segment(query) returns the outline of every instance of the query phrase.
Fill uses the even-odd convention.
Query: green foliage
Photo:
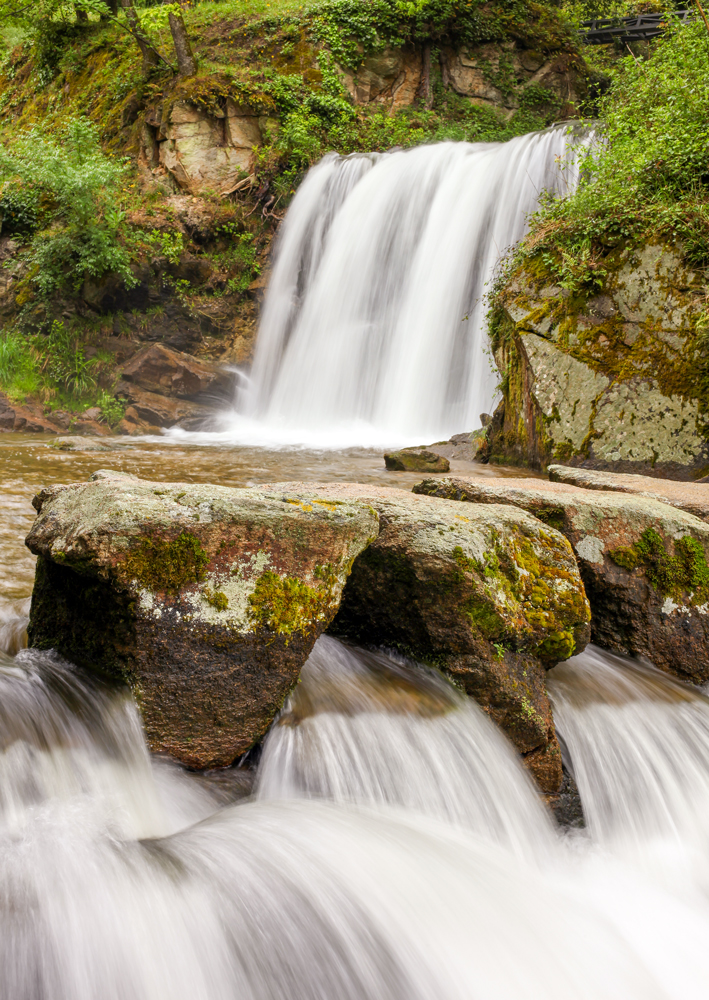
[[[165,257],[170,264],[178,264],[185,250],[183,234],[178,230],[161,232],[154,229],[152,232],[141,235],[144,242],[160,255]]]
[[[6,330],[0,336],[0,386],[12,399],[20,399],[39,391],[41,384],[41,376],[38,364],[30,342],[18,332],[13,330]]]
[[[124,401],[116,399],[113,395],[105,390],[100,390],[95,401],[95,405],[99,407],[103,418],[109,427],[113,428],[121,421],[124,415],[126,405]]]
[[[587,152],[583,166],[584,181],[572,198],[546,204],[534,220],[521,255],[543,255],[546,266],[571,293],[602,287],[604,277],[604,256],[609,248],[624,242],[641,243],[655,237],[679,245],[690,265],[709,265],[709,118],[706,111],[709,100],[709,38],[703,22],[678,25],[655,42],[650,58],[643,62],[631,56],[621,61],[608,94],[600,100],[600,123],[597,142]]]
[[[23,186],[22,184],[15,183],[5,185],[0,196],[0,222],[2,233],[6,235],[25,235],[33,232],[36,228],[38,220],[39,202],[39,192],[35,189]]]
[[[120,273],[127,285],[136,283],[129,267],[129,256],[118,235],[121,218],[112,207],[116,189],[126,173],[127,163],[110,158],[102,151],[95,126],[86,118],[71,118],[58,138],[49,137],[43,129],[35,128],[22,132],[11,146],[0,146],[0,179],[18,184],[27,200],[43,204],[45,228],[34,236],[28,256],[38,288],[45,296],[70,281],[76,289],[87,276],[97,278],[109,271]]]
[[[43,369],[48,378],[49,382],[73,397],[83,397],[96,387],[96,359],[86,359],[84,347],[80,344],[76,335],[66,329],[63,323],[55,321],[46,340],[46,352]]]
[[[4,331],[0,336],[0,388],[13,399],[21,400],[30,395],[37,395],[52,404],[79,411],[89,405],[98,406],[107,424],[112,427],[119,422],[124,412],[124,404],[116,399],[106,390],[98,387],[98,378],[113,362],[112,356],[98,352],[95,357],[87,358],[85,347],[76,333],[66,329],[62,323],[54,321],[49,334],[28,334],[12,329]]]

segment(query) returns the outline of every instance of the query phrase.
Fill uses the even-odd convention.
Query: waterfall
[[[296,688],[267,739],[259,770],[257,794],[264,799],[315,798],[377,806],[395,805],[469,829],[526,857],[551,849],[551,826],[529,778],[521,769],[509,744],[474,702],[464,696],[439,675],[389,655],[367,652],[344,645],[325,635],[318,640]]]
[[[241,398],[232,429],[235,434],[256,439],[322,445],[365,445],[431,441],[479,426],[479,412],[490,411],[498,378],[487,352],[486,294],[501,256],[520,239],[543,191],[561,196],[576,188],[579,169],[572,149],[589,141],[583,130],[557,128],[496,144],[441,143],[381,154],[328,155],[310,171],[290,206],[281,231],[262,316],[250,386]]]
[[[553,669],[548,682],[557,729],[568,753],[583,800],[586,818],[595,838],[605,843],[620,843],[632,850],[651,840],[683,842],[696,839],[709,853],[709,697],[647,664],[592,647]]]
[[[704,1000],[709,984],[703,949],[709,933],[709,883],[696,880],[696,864],[668,879],[662,853],[680,856],[688,842],[706,859],[707,703],[703,696],[645,666],[592,649],[551,672],[556,715],[589,819],[588,832],[556,834],[515,753],[484,715],[436,672],[387,653],[361,650],[324,637],[318,641],[300,682],[268,735],[257,774],[256,796],[244,799],[239,769],[200,777],[149,755],[136,707],[124,692],[107,689],[52,653],[29,650],[0,658],[0,997],[25,1000],[351,1000]]]

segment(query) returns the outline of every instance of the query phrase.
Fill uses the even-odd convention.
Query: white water
[[[215,436],[265,444],[309,444],[319,447],[376,446],[437,440],[479,426],[479,414],[490,410],[498,377],[487,353],[486,294],[500,257],[520,239],[543,191],[562,195],[575,188],[579,173],[572,147],[589,139],[558,128],[497,144],[443,143],[383,154],[328,155],[308,175],[296,194],[282,227],[263,312],[251,380],[223,431]]]
[[[260,767],[257,799],[223,807],[224,788],[147,755],[132,702],[88,681],[53,655],[27,651],[0,663],[0,997],[16,1000],[454,1000],[649,1000],[707,997],[709,974],[703,955],[709,929],[709,900],[702,886],[667,885],[667,869],[635,866],[604,831],[623,831],[639,856],[657,835],[671,851],[683,846],[693,801],[701,821],[709,767],[700,726],[685,736],[688,705],[705,716],[707,701],[661,676],[593,651],[552,672],[552,686],[591,830],[566,841],[554,832],[517,759],[489,722],[437,675],[383,654],[367,654],[320,639],[302,681],[268,738]],[[644,727],[658,738],[641,740],[635,755],[616,754],[615,745]],[[678,811],[682,818],[669,830],[661,821],[646,831],[644,819]],[[664,793],[668,767],[682,789],[676,797]],[[588,720],[603,704],[610,708],[606,726]],[[584,773],[593,773],[596,789],[589,796]],[[644,794],[625,799],[641,780]],[[665,715],[650,715],[659,700]]]
[[[530,781],[506,740],[473,701],[458,692],[436,672],[424,672],[390,656],[353,649],[327,636],[321,638],[302,672],[300,683],[287,703],[268,740],[260,763],[257,793],[261,799],[314,798],[376,806],[393,805],[464,828],[527,857],[550,852],[553,840],[551,824]]]

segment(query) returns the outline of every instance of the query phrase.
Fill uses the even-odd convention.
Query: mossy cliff
[[[297,677],[316,639],[333,619],[354,558],[378,532],[377,516],[371,508],[353,503],[324,504],[291,502],[285,495],[209,486],[155,484],[116,474],[98,473],[91,482],[43,491],[35,500],[39,515],[26,542],[39,558],[29,626],[30,643],[40,648],[55,648],[78,665],[130,685],[139,702],[150,746],[196,767],[227,765],[262,737]]]
[[[326,0],[301,8],[282,0],[269,5],[201,2],[184,9],[187,27],[198,62],[197,74],[180,78],[162,64],[146,79],[133,38],[113,23],[52,21],[7,54],[0,71],[1,139],[10,153],[28,132],[62,143],[65,128],[81,117],[91,121],[105,153],[116,161],[125,156],[127,168],[107,205],[97,209],[97,222],[116,244],[133,278],[96,267],[92,249],[72,261],[72,253],[36,255],[37,236],[51,238],[64,223],[51,199],[8,177],[0,197],[2,215],[0,321],[30,344],[29,361],[15,344],[14,366],[0,366],[0,385],[13,399],[40,398],[48,411],[95,405],[98,390],[111,396],[119,369],[143,341],[158,341],[180,351],[239,364],[249,364],[274,231],[307,167],[327,151],[379,150],[444,139],[499,140],[588,111],[596,94],[573,31],[554,7],[528,0],[506,0],[497,4],[444,0],[412,5],[376,1]],[[89,358],[100,357],[92,388],[50,379],[42,362],[53,350],[48,336],[59,321]],[[151,8],[150,31],[160,51],[169,52],[167,21]],[[120,411],[106,419],[117,424]]]
[[[491,303],[491,335],[504,399],[489,437],[491,459],[543,467],[553,462],[695,480],[709,471],[709,350],[706,299],[709,288],[709,176],[706,169],[706,90],[709,77],[709,36],[702,18],[683,25],[668,15],[666,31],[638,56],[631,54],[615,66],[611,88],[599,101],[599,120],[595,135],[580,151],[580,184],[572,197],[543,204],[523,242],[509,258]]]
[[[489,434],[490,460],[544,468],[552,462],[689,479],[701,477],[709,471],[709,356],[705,330],[705,280],[702,272],[687,265],[676,249],[666,245],[620,245],[606,249],[592,287],[562,288],[554,264],[545,254],[528,256],[513,270],[495,298],[491,324],[492,345],[502,378],[502,401]]]

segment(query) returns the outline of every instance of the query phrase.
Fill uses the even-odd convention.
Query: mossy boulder
[[[507,506],[465,508],[445,500],[420,496],[400,490],[350,484],[287,484],[281,488],[298,491],[307,489],[324,500],[365,501],[378,511],[381,528],[378,538],[356,559],[330,632],[363,644],[388,645],[442,670],[480,703],[526,757],[542,787],[551,792],[559,790],[561,766],[545,684],[545,669],[583,649],[588,639],[590,612],[572,549],[563,535],[526,513]]]
[[[131,687],[140,705],[149,745],[197,768],[229,764],[262,737],[293,685],[316,639],[333,620],[353,560],[378,532],[378,516],[369,505],[344,500],[308,501],[287,493],[203,485],[152,483],[118,473],[96,473],[89,482],[42,490],[34,500],[38,515],[26,542],[38,559],[28,633],[31,646],[56,649],[79,666]]]
[[[410,447],[391,453],[386,453],[384,457],[386,469],[390,471],[412,471],[447,472],[450,468],[449,460],[436,452],[425,447]]]
[[[709,393],[707,340],[704,334],[705,292],[701,275],[687,268],[674,250],[661,245],[610,248],[592,284],[563,286],[548,256],[523,260],[497,294],[490,327],[496,362],[503,377],[503,399],[490,430],[490,460],[544,468],[554,462],[620,472],[649,474],[692,480],[709,472]]]
[[[450,478],[427,480],[413,488],[418,493],[466,502],[466,512],[482,504],[509,504],[534,514],[540,521],[561,531],[572,544],[591,606],[593,640],[608,649],[647,657],[662,669],[694,684],[709,681],[709,525],[694,515],[648,496],[584,489],[572,485],[527,479]]]

